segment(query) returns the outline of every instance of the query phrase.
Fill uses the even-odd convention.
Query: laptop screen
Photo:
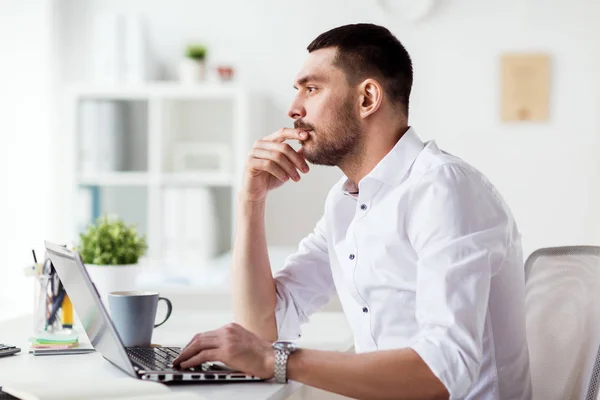
[[[71,251],[62,246],[45,241],[45,245],[48,255],[67,293],[92,345],[108,360],[124,371],[133,376],[137,376],[130,361],[125,352],[124,347],[92,282],[84,266],[79,253]]]

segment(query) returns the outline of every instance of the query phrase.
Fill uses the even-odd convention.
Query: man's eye
[[[314,87],[307,87],[307,91],[310,93],[314,92],[318,89]]]

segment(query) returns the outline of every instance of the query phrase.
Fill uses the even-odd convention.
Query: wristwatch
[[[290,341],[277,341],[272,344],[272,346],[275,352],[274,375],[275,381],[278,383],[287,383],[287,363],[289,355],[294,352],[297,348],[295,343]]]

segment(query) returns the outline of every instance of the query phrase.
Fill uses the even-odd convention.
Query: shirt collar
[[[392,149],[374,168],[370,173],[365,176],[361,182],[365,180],[374,179],[379,181],[384,184],[392,186],[399,182],[405,175],[425,145],[417,135],[413,128],[411,126],[399,140]],[[342,187],[343,192],[351,194],[358,192],[358,188],[347,178]]]

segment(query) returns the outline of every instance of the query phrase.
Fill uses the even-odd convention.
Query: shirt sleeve
[[[482,345],[484,328],[486,324],[491,278],[501,267],[505,257],[512,218],[493,188],[467,166],[445,164],[426,174],[413,192],[412,205],[407,222],[407,234],[418,256],[416,299],[416,317],[420,331],[411,346],[446,387],[452,399],[462,398],[466,396],[479,375],[482,362]]]
[[[274,277],[276,289],[276,306],[275,313],[279,339],[297,339],[300,335],[300,326],[306,322],[311,314],[327,304],[335,292],[335,288],[332,277],[328,254],[325,232],[324,216],[317,224],[312,232],[300,242],[298,251],[286,259],[284,268],[276,273]]]

